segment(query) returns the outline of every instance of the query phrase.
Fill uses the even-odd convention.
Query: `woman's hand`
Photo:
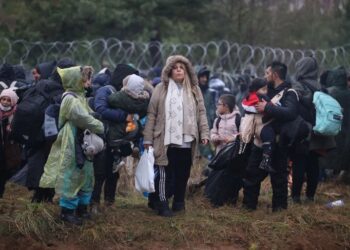
[[[202,139],[201,142],[201,144],[206,145],[208,144],[209,140],[207,139]]]

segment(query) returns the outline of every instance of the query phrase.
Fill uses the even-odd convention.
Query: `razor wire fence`
[[[128,63],[132,64],[141,71],[146,71],[154,67],[161,67],[165,62],[168,55],[181,54],[189,58],[195,66],[205,65],[210,69],[223,75],[228,77],[233,74],[240,74],[247,70],[256,75],[261,75],[265,69],[266,65],[274,60],[278,60],[283,62],[288,66],[290,74],[294,72],[294,68],[295,62],[304,57],[310,55],[314,56],[318,62],[321,69],[342,65],[349,69],[350,65],[350,44],[339,47],[327,49],[298,49],[294,50],[234,43],[225,40],[221,41],[213,41],[205,43],[183,44],[178,44],[154,42],[143,42],[120,40],[114,38],[64,42],[31,42],[23,40],[16,40],[12,41],[5,38],[0,38],[0,57],[3,62],[8,62],[14,64],[21,64],[28,67],[32,67],[41,62],[67,57],[74,59],[79,64],[91,65],[98,69],[107,66],[113,68],[119,63]]]

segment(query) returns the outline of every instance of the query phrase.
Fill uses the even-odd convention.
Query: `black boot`
[[[72,224],[81,226],[82,224],[82,219],[77,217],[74,213],[75,210],[73,209],[69,209],[62,207],[61,214],[60,216],[61,220]]]
[[[271,157],[268,155],[265,154],[264,153],[263,158],[259,166],[259,168],[268,172],[269,173],[275,173],[276,171],[272,168],[271,163]]]
[[[34,191],[34,192],[31,202],[34,203],[41,203],[43,200],[43,194],[44,196],[43,190],[45,189],[40,188],[36,188]]]
[[[157,210],[158,206],[158,202],[159,203],[155,194],[156,193],[150,193],[148,196],[148,207],[152,209],[153,210]]]
[[[172,217],[173,215],[172,211],[170,210],[169,205],[167,201],[161,201],[160,203],[159,201],[158,210],[158,215],[165,217]]]
[[[88,206],[86,205],[78,205],[78,207],[76,211],[76,214],[79,218],[84,219],[89,219],[87,220],[91,219],[91,215],[88,211]]]
[[[185,203],[183,202],[173,202],[172,206],[172,210],[173,212],[177,212],[184,211],[185,209]]]
[[[43,198],[43,202],[52,203],[53,203],[53,198],[55,194],[55,190],[51,188],[46,188],[44,189]]]

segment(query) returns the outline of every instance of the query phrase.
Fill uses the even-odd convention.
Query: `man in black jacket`
[[[298,114],[298,98],[295,91],[289,91],[291,85],[285,81],[287,70],[287,66],[279,62],[274,62],[268,66],[265,72],[265,77],[269,84],[268,95],[271,100],[278,94],[282,93],[282,97],[276,105],[267,102],[263,100],[256,105],[257,111],[269,117],[274,120],[274,128],[276,136],[276,142],[272,150],[272,162],[271,164],[274,171],[270,173],[273,194],[272,201],[272,210],[277,211],[287,208],[287,198],[288,194],[287,179],[288,174],[287,169],[287,146],[277,142],[280,137],[282,126],[287,122],[295,120]],[[258,147],[259,143],[255,140],[246,171],[246,177],[244,181],[244,196],[243,203],[244,207],[250,210],[255,210],[257,206],[261,182],[266,178],[269,173],[263,170],[258,167],[262,159],[262,149]]]

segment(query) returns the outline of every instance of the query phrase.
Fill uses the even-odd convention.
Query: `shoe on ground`
[[[160,202],[158,208],[158,215],[164,217],[173,217],[173,213],[170,209],[168,203],[163,201],[164,202]]]
[[[80,218],[82,219],[89,220],[91,219],[91,215],[88,211],[88,206],[86,205],[79,205],[76,211],[76,215]]]
[[[185,203],[183,202],[173,202],[172,207],[172,211],[176,213],[183,211],[185,211]]]
[[[74,212],[76,211],[72,209],[70,209],[62,208],[61,214],[60,215],[60,219],[63,221],[74,225],[81,226],[83,223],[82,219],[76,216]]]
[[[157,204],[155,203],[157,202],[153,202],[149,201],[148,202],[147,206],[151,209],[153,210],[157,210],[158,208]]]

